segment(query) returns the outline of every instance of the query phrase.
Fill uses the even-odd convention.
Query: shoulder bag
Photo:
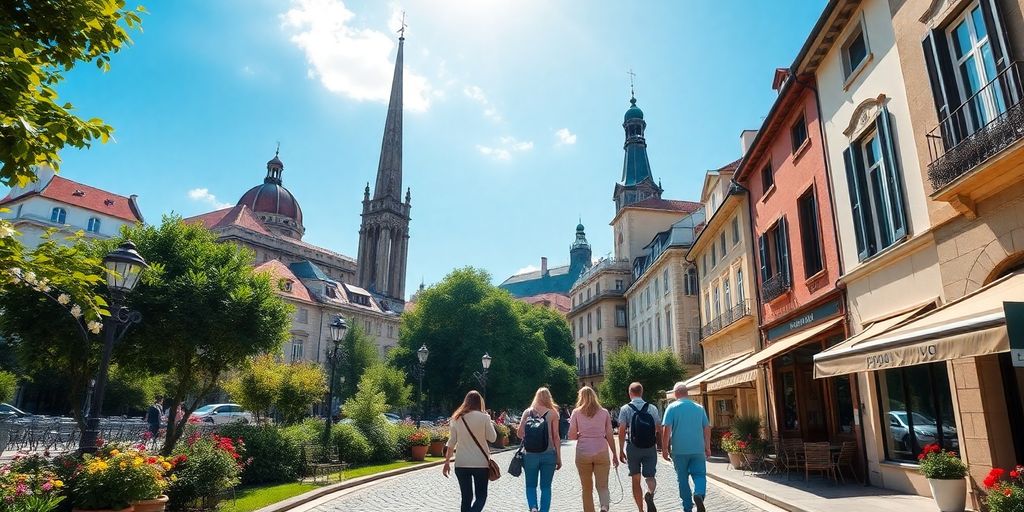
[[[484,454],[488,462],[488,478],[490,481],[494,481],[500,478],[501,474],[498,465],[491,459],[489,450],[484,447],[475,436],[475,435],[463,416],[461,420],[472,438],[478,447]]]

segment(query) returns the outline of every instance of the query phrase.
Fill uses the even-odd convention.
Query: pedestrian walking
[[[560,416],[559,427],[559,436],[561,440],[567,440],[569,431],[569,424],[570,412],[566,406],[562,406],[559,411]]]
[[[576,406],[571,415],[568,435],[570,440],[577,440],[576,451],[576,466],[582,483],[582,496],[584,512],[594,512],[593,492],[596,485],[601,511],[606,512],[610,509],[610,494],[608,485],[610,465],[619,465],[611,422],[611,415],[601,405],[593,388],[586,386],[579,390]]]
[[[483,511],[487,498],[489,480],[488,475],[489,453],[485,452],[487,443],[497,440],[497,434],[489,415],[485,411],[484,400],[478,391],[470,391],[465,397],[461,406],[454,412],[450,421],[450,435],[445,456],[442,474],[447,478],[451,472],[451,459],[454,450],[455,474],[457,478],[461,495],[461,512],[478,512]]]
[[[676,401],[666,407],[663,423],[662,457],[673,463],[676,473],[683,512],[691,512],[695,503],[697,512],[705,512],[706,480],[706,460],[711,456],[711,430],[708,418],[704,407],[690,399],[686,385],[682,382],[677,382],[673,389]],[[691,498],[690,479],[694,480]]]
[[[549,512],[551,505],[551,485],[555,471],[561,468],[560,440],[558,435],[559,413],[548,388],[539,388],[535,394],[532,404],[523,414],[517,432],[523,446],[523,467],[525,478],[527,503],[531,512]],[[538,503],[538,484],[540,492]]]
[[[644,512],[645,502],[647,512],[657,512],[654,500],[654,494],[656,490],[656,474],[658,453],[657,448],[657,440],[661,432],[661,424],[658,410],[656,406],[647,402],[643,398],[644,387],[638,382],[632,382],[628,389],[630,401],[619,410],[619,459],[627,464],[632,483],[632,493],[639,512]],[[643,491],[641,477],[645,480],[647,491]]]
[[[163,409],[163,396],[156,396],[154,402],[148,409],[146,415],[146,419],[148,426],[148,431],[154,441],[158,438],[160,429],[161,421],[164,414]]]

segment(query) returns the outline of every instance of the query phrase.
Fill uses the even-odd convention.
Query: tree
[[[309,416],[312,406],[322,401],[327,391],[327,378],[321,366],[312,362],[299,362],[288,365],[280,386],[276,403],[276,408],[284,423],[289,424],[296,423]]]
[[[59,103],[56,88],[64,79],[65,74],[81,63],[94,63],[103,71],[108,70],[111,56],[130,43],[128,30],[140,28],[142,8],[126,9],[123,0],[21,0],[0,3],[0,135],[0,184],[7,186],[23,185],[34,179],[33,166],[48,165],[57,170],[60,162],[59,151],[66,146],[80,148],[89,147],[94,140],[107,141],[114,130],[99,119],[84,120],[72,113],[74,107],[69,103]]]
[[[156,396],[161,396],[165,393],[164,375],[153,375],[136,370],[126,369],[114,363],[109,370],[109,380],[105,395],[103,411],[108,415],[125,415],[144,412],[148,406],[154,402]]]
[[[657,394],[672,389],[675,383],[683,379],[685,372],[679,362],[671,352],[665,351],[653,353],[638,353],[628,346],[610,354],[605,365],[605,379],[599,387],[600,400],[606,407],[615,407],[628,402],[628,386],[633,382],[640,382],[644,387],[644,400],[652,401],[662,397]]]
[[[453,271],[440,283],[421,292],[415,308],[403,314],[399,346],[392,352],[391,361],[396,367],[411,369],[417,364],[416,349],[425,344],[431,352],[425,368],[424,387],[428,400],[450,411],[468,390],[480,388],[473,373],[481,371],[481,357],[486,353],[492,356],[486,395],[487,407],[495,409],[524,407],[536,389],[547,381],[550,360],[545,354],[544,336],[527,328],[521,314],[523,309],[508,293],[490,284],[490,276],[484,271],[467,267]]]
[[[231,399],[253,414],[255,421],[260,422],[270,414],[270,410],[278,400],[279,392],[283,378],[282,364],[276,361],[272,355],[265,354],[256,357],[245,363],[243,367],[224,381],[223,387]]]
[[[335,382],[340,397],[352,397],[357,391],[357,387],[366,369],[379,362],[380,360],[374,340],[357,325],[352,325],[346,333],[339,351],[340,363],[336,377],[340,381],[340,377],[344,375],[344,383]]]
[[[366,369],[359,382],[368,381],[379,390],[384,393],[386,402],[392,409],[399,409],[410,406],[413,387],[407,383],[407,374],[400,369],[379,362]]]
[[[521,313],[525,327],[532,332],[540,332],[544,339],[546,348],[545,353],[550,357],[564,362],[570,366],[576,366],[576,353],[570,327],[563,315],[547,307],[519,302],[522,309]]]
[[[570,406],[576,401],[576,394],[578,390],[577,379],[577,371],[576,367],[557,359],[553,359],[549,367],[547,376],[546,385],[550,390],[555,401],[560,404],[564,404]]]
[[[0,371],[0,402],[8,402],[12,400],[15,394],[17,383],[17,378],[13,373],[2,371]]]

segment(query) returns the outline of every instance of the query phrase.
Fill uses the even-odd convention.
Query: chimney
[[[781,92],[781,89],[786,82],[787,82],[790,75],[790,69],[781,67],[775,69],[772,87],[775,91]]]
[[[754,138],[758,136],[758,130],[744,130],[739,133],[739,156],[742,157],[746,155],[746,151],[750,150],[751,146],[754,142]]]
[[[542,257],[541,260],[541,276],[546,276],[548,273],[548,261],[547,257]]]

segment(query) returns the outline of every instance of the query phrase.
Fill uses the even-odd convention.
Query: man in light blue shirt
[[[673,389],[676,400],[665,409],[662,433],[662,455],[665,460],[673,462],[677,477],[683,512],[692,512],[695,502],[698,512],[705,512],[704,499],[706,495],[706,460],[711,456],[711,430],[707,414],[702,406],[689,399],[687,387],[683,382],[677,382]],[[690,481],[692,477],[694,487],[691,497]]]

